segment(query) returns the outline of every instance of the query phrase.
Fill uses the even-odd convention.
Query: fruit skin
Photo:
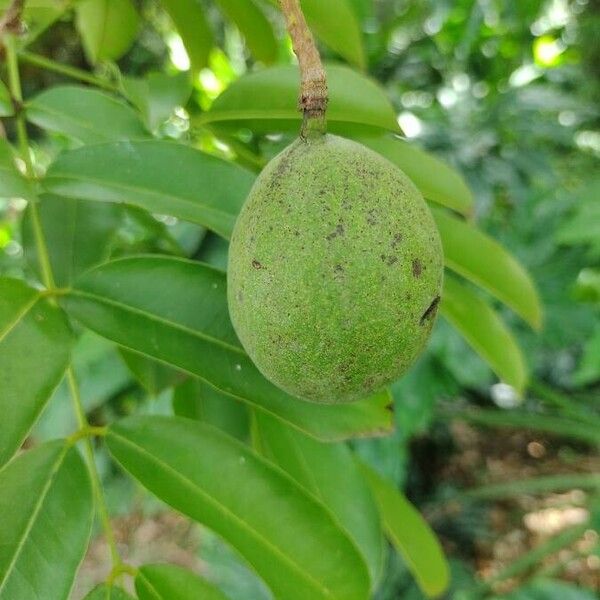
[[[294,396],[315,402],[336,403],[357,400],[397,379],[420,354],[429,336],[437,312],[443,277],[443,255],[437,228],[421,194],[403,172],[381,156],[353,141],[325,134],[314,139],[295,141],[265,167],[254,185],[236,223],[230,245],[228,272],[228,302],[233,325],[246,351],[266,378]]]

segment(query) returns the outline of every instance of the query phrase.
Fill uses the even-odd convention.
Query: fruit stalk
[[[320,56],[313,37],[307,25],[298,0],[280,0],[281,8],[286,20],[287,28],[290,34],[294,51],[298,59],[301,76],[301,83],[299,99],[299,110],[305,115],[301,133],[303,138],[309,130],[317,130],[324,134],[325,128],[325,117],[328,100],[328,90],[326,76]]]

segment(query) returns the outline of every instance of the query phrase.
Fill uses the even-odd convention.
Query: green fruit
[[[311,401],[336,403],[356,400],[394,381],[414,362],[429,337],[437,310],[443,277],[443,255],[437,229],[421,195],[409,179],[386,159],[357,143],[330,134],[307,140],[298,139],[269,163],[258,178],[238,218],[231,241],[228,272],[228,301],[233,324],[242,344],[261,372],[276,385],[293,395]]]

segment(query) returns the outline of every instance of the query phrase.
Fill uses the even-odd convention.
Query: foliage
[[[299,131],[300,117],[296,109],[298,78],[275,2],[163,0],[159,3],[104,0],[38,3],[32,0],[25,5],[23,36],[3,31],[5,62],[0,102],[8,139],[0,139],[0,377],[2,424],[0,431],[0,599],[67,598],[90,538],[94,513],[111,547],[112,573],[88,598],[129,598],[115,583],[123,573],[133,576],[137,598],[224,597],[215,584],[172,565],[123,565],[108,518],[98,465],[107,455],[161,501],[216,532],[245,559],[277,598],[363,599],[397,593],[396,572],[409,569],[417,584],[405,597],[435,597],[448,589],[474,599],[493,592],[495,582],[476,581],[454,561],[448,564],[433,531],[398,488],[408,479],[409,441],[433,422],[456,416],[487,427],[529,426],[597,446],[599,415],[590,399],[600,382],[597,181],[587,179],[598,153],[596,87],[586,79],[585,64],[596,65],[587,44],[582,10],[598,19],[596,4],[562,2],[565,18],[552,21],[550,4],[534,2],[371,2],[366,0],[302,1],[303,7],[328,60],[330,130],[365,144],[405,171],[430,203],[443,241],[447,274],[439,323],[428,351],[409,375],[383,392],[349,405],[313,405],[288,396],[265,379],[242,350],[229,320],[225,296],[227,239],[257,172]],[[442,396],[488,397],[493,372],[508,389],[512,411],[438,402]],[[586,592],[547,579],[537,579],[508,597],[586,597]],[[538,382],[542,379],[579,395],[579,403]],[[148,415],[163,393],[170,399],[164,415]],[[562,480],[531,483],[534,489],[561,489]],[[556,540],[544,552],[559,550],[577,531]],[[504,575],[522,574],[535,563],[526,560]]]

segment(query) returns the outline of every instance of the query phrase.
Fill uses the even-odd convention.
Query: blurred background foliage
[[[475,196],[477,222],[526,264],[539,288],[545,310],[543,330],[533,333],[509,311],[502,312],[520,340],[532,373],[530,390],[522,397],[496,377],[446,322],[438,321],[432,343],[411,372],[394,386],[397,428],[393,437],[353,443],[363,457],[402,485],[439,534],[453,566],[452,599],[494,595],[514,599],[587,599],[600,589],[600,488],[597,443],[581,432],[600,425],[600,0],[344,0],[350,12],[335,15],[349,32],[353,23],[361,52],[346,52],[330,29],[320,36],[324,56],[330,61],[346,61],[368,73],[386,88],[406,137],[446,160],[465,176]],[[195,123],[229,84],[261,62],[290,62],[291,52],[279,13],[269,1],[255,0],[277,35],[246,39],[215,1],[198,0],[206,21],[204,43],[186,48],[173,22],[178,20],[151,0],[136,1],[120,18],[122,47],[113,43],[107,52],[94,36],[90,0],[81,0],[75,12],[59,13],[57,22],[30,45],[30,51],[110,80],[120,79],[134,105],[150,90],[169,97],[165,114],[146,114],[167,138],[196,138],[205,150],[230,156],[242,147],[224,144]],[[210,569],[232,599],[267,598],[266,590],[215,537],[164,514],[128,480],[122,479],[106,459],[103,470],[122,545],[133,560],[163,559]],[[97,424],[138,409],[158,414],[170,405],[172,374],[123,354],[89,333],[77,345],[75,365],[87,409]],[[118,223],[112,254],[133,250],[172,252],[223,265],[227,250],[224,241],[198,227],[166,218],[151,219],[130,207]],[[20,225],[24,203],[14,200],[4,202],[0,216],[0,271],[20,275],[25,267]],[[391,552],[378,599],[422,597],[400,559]],[[59,387],[35,433],[39,439],[73,429],[66,390]],[[25,98],[66,79],[30,59],[22,72]],[[42,164],[71,142],[61,136],[43,137],[32,127],[38,161]],[[101,538],[92,547],[81,576],[83,587],[105,574]],[[248,131],[246,142],[267,156],[281,148],[290,138],[278,136],[254,139]],[[194,69],[193,88],[183,72]]]

